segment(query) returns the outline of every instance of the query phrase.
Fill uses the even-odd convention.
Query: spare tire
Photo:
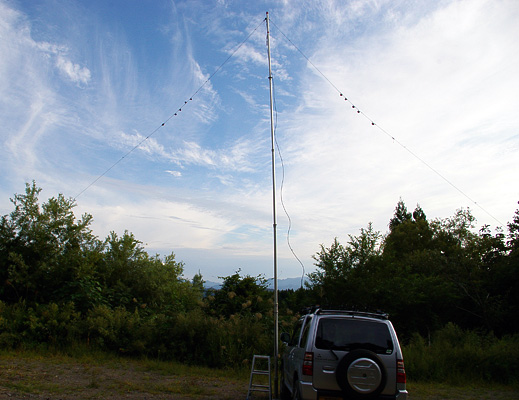
[[[352,351],[343,357],[339,363],[336,370],[336,379],[346,398],[361,399],[368,399],[376,397],[382,392],[386,384],[387,374],[385,367],[379,357],[374,353],[368,350],[361,349]]]

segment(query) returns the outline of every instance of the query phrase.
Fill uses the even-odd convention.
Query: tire
[[[289,400],[291,399],[289,390],[284,382],[281,383],[280,395],[280,399],[283,400]]]
[[[290,400],[290,393],[286,384],[284,377],[284,371],[283,364],[281,364],[281,369],[280,367],[281,372],[280,387],[280,399],[283,400]]]
[[[293,388],[291,400],[301,400],[300,390],[299,385],[299,381],[296,379],[294,379],[293,386]]]
[[[336,374],[336,379],[346,398],[359,399],[369,399],[376,398],[383,390],[386,384],[387,378],[387,372],[380,358],[374,353],[368,350],[361,349],[352,351],[342,358],[337,367]]]

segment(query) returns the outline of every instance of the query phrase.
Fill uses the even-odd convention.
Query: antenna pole
[[[275,168],[275,144],[274,129],[273,106],[273,82],[271,65],[270,36],[269,15],[267,11],[266,16],[267,42],[269,75],[270,105],[270,117],[271,137],[272,181],[273,205],[273,234],[274,270],[274,275],[273,279],[274,285],[274,365],[274,398],[278,399],[278,379],[279,339],[279,323],[278,319],[279,315],[278,298],[277,256],[277,227],[276,204],[276,191]]]

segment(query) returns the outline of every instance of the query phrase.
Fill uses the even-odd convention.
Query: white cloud
[[[133,135],[127,134],[124,132],[119,132],[119,136],[118,140],[120,145],[129,150],[136,149],[144,152],[149,155],[157,155],[163,157],[167,157],[167,153],[164,149],[163,145],[159,144],[155,139],[150,137],[146,137],[139,133]]]
[[[183,142],[183,146],[172,151],[167,157],[171,160],[182,165],[193,165],[207,167],[213,169],[225,171],[244,172],[254,172],[254,159],[257,155],[258,147],[262,144],[246,138],[242,138],[228,146],[224,146],[220,148],[205,148],[195,142]],[[227,178],[224,181],[229,182]]]
[[[66,75],[72,82],[79,84],[86,84],[90,81],[91,77],[91,73],[89,69],[85,67],[82,67],[78,64],[73,63],[62,55],[58,53],[56,61],[56,65],[60,71]]]
[[[190,75],[194,77],[194,86],[196,87],[196,91],[194,95],[195,103],[190,105],[194,108],[194,113],[200,122],[206,124],[213,122],[217,119],[217,110],[220,103],[220,99],[218,93],[214,88],[212,83],[209,78],[210,78],[210,74],[204,74],[198,63],[191,57],[189,57],[190,61],[191,71]],[[188,99],[193,101],[193,98]]]
[[[117,205],[88,203],[88,211],[94,215],[93,227],[102,236],[106,236],[112,229],[121,235],[126,229],[133,233],[138,238],[144,238],[146,247],[170,249],[192,248],[209,249],[217,249],[223,246],[223,235],[227,232],[234,229],[236,225],[226,218],[218,215],[215,211],[199,207],[194,204],[172,200],[162,200],[147,196],[148,198],[139,198],[139,202],[135,202],[135,198],[130,201],[119,201]],[[86,207],[83,202],[82,207]]]
[[[60,53],[66,52],[67,50],[66,46],[54,44],[47,42],[33,42],[33,46],[38,49],[45,53],[49,53],[53,55],[57,55]],[[32,43],[32,38],[31,41]]]
[[[254,48],[248,43],[245,43],[236,51],[235,56],[239,59],[241,63],[247,64],[252,63],[263,66],[267,66],[267,60],[265,52],[261,52]]]
[[[177,177],[177,178],[182,176],[182,173],[179,171],[166,170],[165,172],[175,177]]]
[[[203,149],[198,143],[192,142],[184,142],[184,148],[177,152],[178,157],[179,161],[182,161],[186,163],[191,164],[207,166],[216,166],[216,152],[212,150],[207,149]]]
[[[0,115],[2,128],[0,135],[5,153],[2,157],[2,163],[6,163],[6,173],[11,165],[17,165],[14,175],[20,179],[31,177],[41,170],[40,158],[41,154],[40,146],[42,139],[47,135],[49,130],[60,118],[62,111],[57,101],[57,97],[50,86],[44,72],[48,64],[47,59],[43,57],[31,37],[30,27],[22,14],[0,3],[0,35],[2,39],[0,43],[0,98]]]
[[[74,83],[86,85],[91,80],[91,73],[89,69],[73,62],[67,58],[67,54],[68,50],[66,46],[54,43],[44,42],[33,42],[34,47],[47,54],[47,56],[55,58],[55,65],[62,74]]]

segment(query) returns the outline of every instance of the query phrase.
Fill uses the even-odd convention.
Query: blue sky
[[[292,219],[290,243],[308,273],[314,269],[312,256],[336,237],[344,243],[369,223],[384,234],[400,197],[411,211],[419,202],[429,219],[452,217],[457,209],[470,207],[479,225],[504,226],[518,208],[519,144],[519,3],[513,0],[377,1],[194,1],[128,0],[124,1],[0,0],[0,215],[11,212],[10,198],[33,180],[43,189],[41,200],[60,193],[77,199],[76,214],[92,213],[94,233],[103,239],[110,232],[132,231],[151,254],[174,254],[185,263],[186,278],[200,271],[207,281],[231,274],[240,268],[244,274],[272,276],[272,216],[269,99],[265,12],[269,11],[276,110],[276,135],[285,168],[277,157],[277,191]],[[299,277],[303,270],[287,246],[288,219],[278,201],[279,278]]]

